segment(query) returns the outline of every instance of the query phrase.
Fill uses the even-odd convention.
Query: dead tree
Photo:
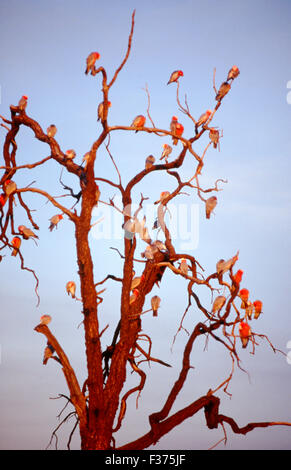
[[[90,55],[87,62],[88,79],[102,80],[102,102],[97,108],[101,131],[84,158],[84,164],[75,163],[75,151],[62,151],[55,135],[54,125],[45,132],[39,123],[27,113],[27,97],[22,97],[19,103],[10,107],[11,118],[2,117],[2,126],[7,132],[3,148],[4,163],[1,167],[0,224],[1,253],[10,252],[20,259],[21,269],[30,271],[35,279],[35,292],[38,297],[38,277],[34,270],[26,266],[20,246],[29,238],[36,239],[38,227],[25,196],[40,195],[55,208],[56,215],[51,218],[50,230],[54,229],[63,217],[67,217],[74,227],[85,345],[86,355],[87,379],[81,387],[64,349],[48,327],[49,318],[43,318],[35,330],[47,337],[44,364],[51,358],[60,364],[69,390],[68,396],[62,395],[74,409],[69,415],[76,419],[68,444],[75,429],[79,428],[82,449],[144,449],[155,443],[185,420],[202,410],[209,430],[221,426],[226,436],[224,424],[228,424],[234,433],[245,434],[256,428],[278,425],[291,425],[289,422],[255,422],[239,427],[233,418],[220,414],[220,400],[215,393],[222,388],[226,393],[236,367],[241,367],[239,353],[241,347],[252,347],[255,352],[257,338],[265,335],[255,333],[250,326],[251,321],[258,319],[262,308],[261,302],[248,299],[248,289],[241,289],[242,271],[234,271],[239,254],[233,254],[232,259],[218,261],[216,272],[206,275],[198,260],[190,254],[176,252],[167,221],[167,205],[185,190],[196,192],[198,197],[205,205],[206,217],[209,218],[218,201],[216,196],[223,180],[218,179],[211,188],[203,188],[200,183],[200,176],[209,146],[216,148],[222,135],[212,123],[226,95],[231,89],[239,72],[237,67],[232,67],[223,84],[217,92],[214,71],[213,81],[215,107],[195,119],[186,98],[182,105],[179,94],[179,79],[184,74],[177,70],[170,76],[171,87],[176,87],[177,107],[184,117],[192,121],[193,134],[187,137],[183,133],[183,126],[174,115],[169,129],[158,128],[150,115],[150,93],[146,86],[148,105],[145,115],[137,114],[131,125],[111,125],[109,117],[110,93],[127,61],[131,50],[135,16],[133,11],[127,50],[124,58],[110,80],[104,67],[97,65],[100,54]],[[177,312],[181,317],[179,331],[184,329],[183,321],[191,307],[201,312],[205,321],[194,324],[187,337],[180,371],[160,411],[152,413],[149,417],[149,432],[133,441],[118,447],[113,436],[121,427],[126,414],[128,397],[135,393],[140,394],[146,384],[147,375],[141,363],[158,362],[163,368],[170,365],[151,354],[151,338],[142,331],[143,311],[145,302],[155,285],[162,282],[165,270],[171,270],[173,275],[184,278],[187,284],[188,304],[185,312]],[[92,212],[97,203],[106,204],[123,213],[124,252],[119,254],[124,265],[121,278],[111,273],[103,280],[96,282],[93,273],[93,262],[88,239],[92,224]],[[220,342],[232,362],[232,370],[217,387],[175,412],[171,411],[184,386],[190,369],[190,358],[193,344],[201,339]],[[167,144],[160,159],[156,162],[153,156],[148,157],[144,168],[124,186],[117,164],[110,151],[110,135],[116,131],[138,132],[172,139],[175,151]],[[160,200],[156,201],[157,215],[157,226],[164,241],[151,239],[145,218],[141,219],[140,212],[148,195],[141,195],[137,211],[132,210],[132,192],[145,177],[149,179],[152,172],[163,172],[176,182],[176,188],[171,192],[162,190]],[[26,187],[17,187],[17,175],[26,168],[44,167],[50,159],[66,173],[72,174],[80,186],[78,192],[60,182],[72,204],[67,206],[57,198],[33,184]],[[114,328],[111,345],[103,350],[101,341],[102,333],[98,314],[102,300],[101,295],[104,285],[110,279],[121,284],[120,320]],[[36,139],[48,145],[48,156],[31,164],[17,165],[17,135],[21,127],[31,128]],[[118,178],[116,182],[98,175],[95,163],[96,155],[104,145],[114,165]],[[202,285],[212,293],[220,294],[220,289],[227,291],[226,295],[216,295],[211,311],[201,303],[196,290]],[[120,193],[123,207],[117,207],[113,197],[107,201],[102,200],[102,185],[108,185]],[[192,176],[184,182],[178,171],[189,153],[195,164]],[[121,395],[126,383],[128,366],[138,379],[138,385]],[[24,209],[30,228],[16,223],[15,202]],[[207,135],[209,140],[201,156],[195,149],[196,142]],[[135,260],[143,261],[143,274],[137,279],[134,275]],[[136,251],[137,236],[145,242],[145,249],[142,259]],[[159,299],[156,295],[152,302],[154,316],[158,313]],[[68,293],[75,297],[75,283],[67,285]],[[272,343],[266,338],[275,352]]]

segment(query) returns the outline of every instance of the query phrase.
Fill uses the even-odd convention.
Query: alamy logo
[[[288,347],[286,348],[290,350],[290,351],[288,351],[286,359],[288,364],[290,364],[291,366],[291,340],[290,339],[287,343],[286,347]]]
[[[288,92],[286,97],[288,105],[289,104],[291,104],[291,81],[290,79],[287,83],[287,89],[290,89],[290,91]]]

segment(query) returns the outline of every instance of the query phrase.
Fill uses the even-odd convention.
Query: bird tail
[[[198,132],[198,127],[199,126],[195,125],[195,133],[197,136]]]
[[[16,248],[12,251],[11,256],[16,256],[18,252],[18,249],[17,250]]]
[[[178,139],[174,138],[173,139],[173,145],[177,145],[178,141]]]
[[[153,310],[153,317],[157,317],[158,315],[158,311],[157,310]]]

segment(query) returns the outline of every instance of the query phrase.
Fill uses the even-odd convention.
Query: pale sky
[[[212,122],[223,131],[219,152],[211,148],[206,155],[201,181],[202,187],[210,187],[219,177],[227,180],[218,194],[218,204],[210,220],[205,220],[204,207],[194,192],[180,197],[179,202],[188,208],[198,203],[199,215],[195,232],[197,247],[187,250],[202,264],[207,274],[214,272],[216,261],[229,258],[241,250],[237,267],[244,270],[243,286],[249,289],[252,297],[263,301],[263,313],[258,321],[253,320],[251,325],[256,333],[266,334],[275,346],[287,354],[287,342],[291,340],[290,283],[290,213],[291,99],[287,100],[287,84],[291,79],[291,5],[289,0],[229,1],[166,0],[141,2],[111,0],[109,5],[99,0],[2,1],[0,5],[0,81],[1,89],[0,114],[9,117],[9,106],[16,103],[24,93],[29,97],[27,113],[45,128],[53,122],[58,128],[57,139],[63,150],[74,148],[79,163],[102,128],[96,122],[96,110],[101,98],[101,77],[85,76],[85,61],[89,53],[96,50],[101,54],[99,63],[105,67],[110,77],[125,55],[132,11],[136,7],[136,23],[130,58],[110,93],[109,125],[129,125],[137,114],[146,114],[147,100],[144,89],[147,83],[151,96],[151,114],[157,126],[167,129],[174,113],[184,125],[186,137],[193,135],[193,124],[177,108],[175,86],[166,84],[172,71],[181,68],[185,74],[180,80],[180,99],[186,95],[192,114],[197,119],[206,109],[215,107],[212,79],[215,66],[217,87],[223,81],[232,65],[238,65],[241,72]],[[45,338],[33,331],[43,313],[53,316],[51,329],[68,355],[81,383],[86,379],[83,334],[80,303],[68,298],[65,289],[66,282],[73,279],[79,287],[72,225],[66,217],[55,232],[48,232],[49,219],[56,210],[39,197],[26,197],[40,228],[38,247],[31,241],[22,244],[25,263],[39,274],[40,282],[39,291],[41,302],[37,309],[33,276],[19,269],[19,260],[11,257],[9,250],[0,265],[1,281],[0,349],[0,449],[45,449],[58,422],[56,417],[64,403],[49,399],[68,392],[59,364],[50,360],[45,368],[42,363]],[[148,431],[148,414],[160,409],[178,373],[187,336],[183,331],[179,335],[171,352],[171,345],[187,303],[187,284],[169,272],[164,276],[161,288],[154,291],[162,300],[158,318],[144,315],[142,330],[152,336],[154,355],[173,365],[171,370],[156,364],[144,370],[149,374],[136,411],[134,396],[128,402],[129,411],[122,429],[116,436],[117,445],[122,445]],[[241,351],[242,366],[249,374],[236,370],[230,386],[231,398],[220,391],[221,413],[232,416],[240,426],[252,421],[290,421],[291,366],[281,353],[274,354],[267,341],[260,340],[254,356],[250,354],[251,348]],[[182,395],[173,412],[213,389],[228,376],[231,368],[230,358],[219,343],[209,342],[206,352],[203,338],[193,347],[190,372]],[[111,148],[125,183],[143,167],[145,158],[151,153],[159,158],[163,140],[148,134],[122,133],[112,132]],[[222,429],[209,431],[205,424],[204,413],[200,412],[160,440],[155,449],[208,449],[223,437]],[[291,449],[291,428],[276,427],[251,432],[246,436],[235,436],[227,427],[227,445],[220,444],[219,449]],[[107,240],[97,239],[92,233],[91,244],[94,257],[96,283],[108,274],[121,275],[120,257],[109,247],[114,246],[122,250],[122,241],[114,239],[111,231]],[[104,348],[110,343],[119,316],[120,286],[109,280],[100,312],[101,327],[110,325],[103,339]],[[25,186],[36,180],[35,186],[47,189],[54,195],[63,194],[59,184],[60,168],[50,161],[42,170],[17,172],[17,184]],[[17,163],[34,162],[48,155],[46,147],[34,139],[32,132],[23,128],[17,137]],[[134,193],[138,204],[141,192],[155,202],[161,191],[175,189],[175,179],[157,173],[142,182]],[[105,149],[101,148],[96,161],[99,176],[117,178]],[[202,318],[194,305],[188,313],[185,325],[189,327]],[[184,179],[193,175],[194,165],[189,155],[180,173]],[[60,432],[59,448],[65,448],[73,420]],[[207,308],[211,307],[211,294],[203,289],[197,291]],[[18,206],[15,211],[17,224],[28,224],[24,213]],[[102,199],[107,200],[115,193],[100,184]],[[63,174],[63,181],[78,190],[73,177]],[[207,143],[206,136],[194,149],[200,154]],[[71,448],[79,449],[79,437],[76,431]],[[4,143],[5,129],[0,127],[0,145]],[[146,247],[139,241],[140,253]],[[180,239],[175,247],[180,250]]]

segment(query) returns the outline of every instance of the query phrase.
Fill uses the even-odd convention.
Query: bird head
[[[27,95],[23,95],[22,98],[27,101],[28,100],[28,96]]]
[[[21,233],[23,233],[23,232],[25,228],[25,226],[21,225],[18,227],[18,231]]]
[[[178,117],[177,116],[173,116],[172,119],[172,121],[178,121]]]
[[[13,238],[11,243],[13,247],[19,248],[17,247],[19,247],[21,243],[21,239],[20,238],[16,236],[16,237]]]
[[[108,103],[108,107],[111,107],[112,104],[109,100]]]
[[[139,295],[139,290],[138,289],[134,289],[133,292],[134,296],[137,298]]]
[[[94,56],[97,61],[100,57],[100,54],[98,52],[94,52]]]
[[[168,146],[168,144],[163,144],[163,148],[166,149]]]
[[[179,76],[184,76],[183,71],[181,70],[179,70],[178,73]]]
[[[212,112],[212,110],[207,110],[206,113],[209,117],[210,116]]]
[[[61,214],[58,215],[59,220],[62,220],[63,219],[63,215]]]

